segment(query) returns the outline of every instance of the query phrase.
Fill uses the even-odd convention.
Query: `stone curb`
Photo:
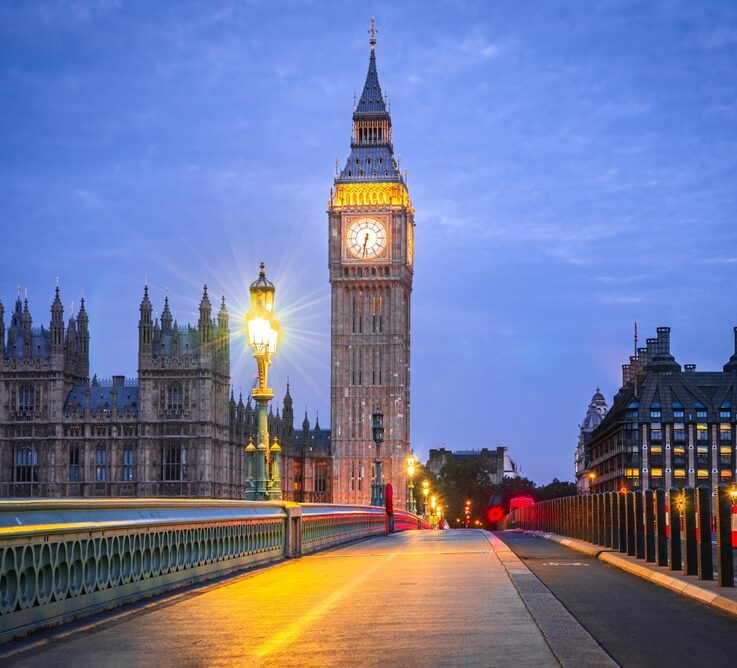
[[[597,559],[680,594],[712,607],[737,618],[737,601],[705,588],[644,565],[633,562],[615,552],[610,548],[597,546],[577,540],[564,537],[556,534],[534,531],[522,531],[525,533],[550,540]]]

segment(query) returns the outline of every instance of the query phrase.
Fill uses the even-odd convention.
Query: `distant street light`
[[[413,480],[415,471],[415,459],[411,451],[407,458],[408,491],[406,508],[410,512],[415,513],[414,484]]]
[[[374,462],[375,468],[375,481],[372,485],[371,506],[384,506],[384,486],[382,480],[380,449],[384,439],[383,413],[377,405],[372,415],[372,434],[374,442],[376,446],[376,458]]]

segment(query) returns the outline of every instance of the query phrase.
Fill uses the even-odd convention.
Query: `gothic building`
[[[731,484],[735,479],[735,432],[737,425],[737,327],[734,332],[734,353],[720,372],[698,372],[694,364],[686,364],[683,370],[670,351],[670,327],[658,327],[657,338],[647,339],[647,346],[638,350],[623,367],[623,382],[607,414],[593,432],[587,445],[588,467],[595,475],[591,486],[593,492],[676,487],[707,485],[713,489],[721,482]]]
[[[0,497],[167,496],[243,498],[245,493],[245,443],[257,432],[251,400],[236,402],[230,388],[228,312],[222,298],[215,318],[206,287],[202,294],[197,325],[178,325],[165,298],[161,315],[156,319],[146,286],[141,303],[138,326],[138,379],[130,380],[118,375],[105,382],[89,376],[89,318],[82,298],[77,316],[71,315],[66,325],[58,287],[51,308],[50,326],[34,327],[27,300],[17,299],[6,335],[4,307],[0,301]],[[291,394],[288,386],[281,411],[269,415],[269,430],[282,444],[286,475],[282,475],[285,499],[321,502],[329,498],[329,433],[309,426],[306,417],[301,432],[295,433]]]
[[[586,415],[579,428],[579,436],[575,456],[575,475],[577,490],[580,494],[589,493],[591,480],[587,455],[587,446],[591,439],[591,434],[599,425],[607,414],[608,408],[605,399],[598,386],[589,405]]]
[[[363,91],[353,111],[353,129],[350,154],[344,167],[335,178],[328,209],[328,248],[331,291],[331,426],[333,457],[333,501],[340,503],[368,503],[375,450],[371,434],[371,413],[379,406],[384,414],[384,442],[380,454],[383,464],[384,480],[393,483],[396,507],[404,507],[406,500],[406,457],[410,449],[410,298],[413,277],[414,215],[406,184],[393,153],[392,122],[378,79],[375,48],[375,31],[372,25],[369,63]]]

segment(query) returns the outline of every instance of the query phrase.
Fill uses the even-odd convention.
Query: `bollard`
[[[654,493],[652,489],[649,489],[644,492],[644,517],[645,539],[645,556],[646,562],[655,562],[655,552],[656,548],[655,543],[655,525],[654,502]]]
[[[617,492],[617,512],[619,531],[619,537],[618,541],[619,545],[619,550],[622,554],[627,552],[627,525],[626,502],[626,492]]]
[[[698,547],[697,554],[697,570],[699,579],[704,580],[713,580],[713,564],[710,520],[711,514],[711,493],[709,487],[705,485],[700,485],[696,491],[696,518]]]
[[[635,546],[636,541],[635,520],[635,497],[634,492],[626,492],[626,508],[627,530],[627,556],[635,556],[636,549]]]
[[[695,490],[690,486],[683,489],[683,502],[681,511],[683,515],[684,536],[685,548],[683,556],[683,564],[685,575],[697,575],[697,569],[696,519],[695,504]]]
[[[656,530],[656,563],[660,566],[668,566],[666,524],[665,499],[666,497],[664,489],[659,487],[654,491],[654,511]]]
[[[671,570],[678,571],[682,569],[681,548],[681,532],[682,514],[681,510],[684,499],[677,488],[671,487],[668,496],[670,520],[669,555],[669,560],[668,564]]]
[[[734,561],[731,538],[732,500],[729,487],[723,483],[718,485],[715,507],[717,542],[717,563],[718,585],[725,587],[734,587]]]
[[[645,558],[644,531],[643,502],[643,492],[640,490],[636,490],[634,494],[635,519],[636,543],[636,558],[641,559]]]
[[[615,550],[619,550],[619,544],[618,501],[618,496],[616,492],[610,492],[610,537],[611,547]]]

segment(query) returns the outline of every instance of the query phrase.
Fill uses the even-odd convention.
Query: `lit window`
[[[685,447],[682,445],[676,445],[674,446],[673,447],[673,454],[676,455],[685,455]]]
[[[731,454],[731,446],[726,446],[722,445],[721,447],[720,445],[720,454],[726,456],[732,455]]]
[[[123,450],[123,467],[122,471],[123,481],[129,482],[134,479],[134,464],[135,460],[133,447],[129,446]]]
[[[730,470],[726,469],[720,472],[720,477],[725,478],[730,478],[732,477],[732,473]]]
[[[662,445],[652,445],[650,449],[651,454],[662,454]]]
[[[652,423],[651,428],[651,440],[656,441],[662,440],[662,429],[660,423]]]
[[[676,468],[675,470],[674,468],[674,478],[679,479],[683,479],[686,477],[686,473],[685,469],[680,468]]]
[[[703,423],[696,424],[696,441],[708,441],[708,429],[707,425]]]
[[[720,442],[731,442],[731,424],[720,424]]]
[[[658,467],[655,467],[651,469],[651,476],[654,477],[661,477],[663,476],[663,472],[662,468]]]
[[[96,482],[106,482],[106,451],[104,446],[98,446],[96,452],[96,456],[95,460],[96,464],[96,469],[95,478]]]
[[[686,434],[685,427],[683,423],[675,423],[674,426],[673,437],[674,435],[674,441],[678,442],[679,441],[686,441]]]
[[[707,469],[699,468],[697,471],[697,477],[700,479],[709,478],[709,470]]]

